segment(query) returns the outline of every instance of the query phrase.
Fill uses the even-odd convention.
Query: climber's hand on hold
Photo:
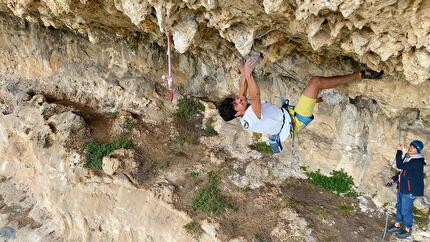
[[[403,145],[401,144],[399,144],[397,148],[397,150],[401,150],[400,151],[403,149]]]
[[[247,76],[248,76],[252,75],[253,69],[254,71],[255,66],[258,62],[260,59],[260,55],[258,54],[256,54],[248,58],[247,59],[244,65],[244,72],[241,73]]]

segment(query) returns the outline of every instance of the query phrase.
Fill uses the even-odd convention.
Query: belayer
[[[396,223],[387,228],[386,233],[395,233],[397,238],[402,239],[411,236],[413,220],[413,204],[416,198],[424,195],[424,175],[423,171],[426,164],[423,156],[421,153],[424,146],[423,141],[415,140],[409,144],[408,151],[403,158],[402,145],[399,145],[396,155],[396,165],[401,171],[391,178],[387,185],[390,186],[397,181],[397,192],[396,215]],[[403,222],[404,228],[400,227]]]
[[[314,119],[313,114],[314,107],[317,102],[319,92],[324,89],[334,88],[342,84],[345,84],[355,80],[370,79],[377,79],[382,76],[383,71],[378,72],[370,70],[361,71],[346,75],[340,76],[327,77],[315,76],[310,79],[301,96],[296,106],[291,108],[284,104],[281,108],[268,102],[261,102],[259,87],[253,76],[253,71],[255,66],[260,59],[260,55],[253,55],[245,60],[241,60],[237,67],[240,72],[240,85],[239,96],[235,98],[228,97],[223,100],[218,107],[219,114],[225,121],[229,121],[239,117],[242,125],[246,130],[258,133],[271,135],[269,142],[274,153],[279,153],[282,149],[282,142],[286,140],[291,132],[296,133],[303,129]]]

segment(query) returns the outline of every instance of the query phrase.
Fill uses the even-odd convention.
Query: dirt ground
[[[385,221],[382,214],[373,214],[372,217],[360,211],[357,199],[339,197],[334,194],[309,184],[305,180],[289,179],[282,184],[276,186],[268,184],[255,190],[239,188],[229,181],[228,175],[236,171],[231,167],[235,161],[228,153],[218,148],[208,147],[195,140],[184,142],[178,142],[178,133],[191,128],[190,124],[182,124],[175,121],[157,125],[144,123],[137,117],[131,117],[133,121],[133,126],[128,134],[132,137],[135,147],[136,159],[139,165],[136,179],[139,183],[135,185],[150,188],[159,177],[175,177],[169,181],[175,186],[178,198],[174,205],[179,209],[185,211],[197,222],[207,219],[212,222],[217,222],[222,226],[219,236],[222,241],[242,236],[250,241],[270,241],[270,232],[275,228],[279,218],[279,212],[288,207],[294,209],[302,218],[306,219],[308,226],[312,231],[311,235],[318,241],[374,241],[381,240]],[[220,189],[229,202],[233,204],[235,209],[229,209],[221,215],[210,215],[192,210],[191,206],[195,191],[206,185],[206,173],[213,170],[218,176]],[[110,142],[117,134],[108,132],[117,118],[109,114],[97,114],[80,106],[62,102],[72,108],[75,112],[84,117],[88,127],[87,138],[93,138],[100,142]],[[226,161],[220,165],[211,164],[208,160],[209,153],[214,153],[218,157]],[[199,127],[194,125],[199,136],[204,135]],[[75,143],[76,149],[84,140]],[[197,174],[193,177],[189,175],[193,172]],[[263,159],[270,159],[270,156],[264,156]],[[103,171],[98,174],[103,176]],[[199,121],[193,120],[193,124]]]

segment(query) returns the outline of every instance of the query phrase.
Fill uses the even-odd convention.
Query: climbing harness
[[[167,97],[170,102],[174,101],[173,100],[173,79],[171,69],[171,48],[170,35],[170,31],[166,31],[167,45],[167,53],[166,53],[168,64],[168,71],[167,75],[163,75],[162,78],[167,81],[168,91],[168,95]]]
[[[280,139],[280,134],[285,124],[285,116],[288,115],[292,115],[288,112],[288,108],[292,107],[293,108],[295,107],[289,105],[289,100],[282,97],[283,96],[278,81],[277,83],[279,94],[281,96],[275,96],[275,98],[279,98],[281,102],[281,108],[280,108],[283,114],[283,118],[282,125],[278,133],[279,134],[271,135],[269,138],[269,144],[272,150],[272,153],[280,153],[283,149],[282,143]],[[295,137],[293,136],[292,127],[293,119],[291,119],[290,134],[291,132],[292,137]]]
[[[269,145],[271,146],[273,154],[274,153],[279,153],[283,150],[282,143],[280,139],[280,134],[285,124],[285,115],[290,115],[291,124],[290,127],[290,133],[292,137],[292,145],[291,149],[293,150],[294,146],[294,131],[293,124],[294,120],[291,115],[292,114],[288,111],[294,109],[294,106],[290,104],[288,99],[283,98],[283,96],[278,80],[276,80],[277,86],[279,92],[279,96],[274,97],[280,99],[281,106],[281,110],[283,114],[283,122],[280,130],[278,134],[272,135],[269,137]]]
[[[295,106],[290,104],[289,100],[283,97],[280,86],[278,80],[276,80],[277,86],[279,92],[279,96],[274,97],[280,99],[281,106],[281,110],[284,116],[283,119],[283,123],[281,128],[278,134],[270,136],[269,141],[273,153],[279,153],[283,150],[280,138],[280,133],[284,125],[286,112],[290,116],[291,122],[290,130],[291,140],[291,149],[293,160],[293,165],[297,165],[298,161],[298,157],[294,151],[294,145],[296,133],[295,126],[296,126],[295,122],[295,118],[302,123],[301,129],[307,126],[314,118],[313,116],[309,117],[303,116],[296,112],[295,111]]]
[[[281,110],[283,114],[283,118],[282,125],[279,132],[275,135],[271,135],[269,138],[269,144],[271,148],[273,153],[279,153],[283,150],[282,143],[280,139],[280,134],[285,124],[285,116],[287,115],[285,110],[282,107]]]

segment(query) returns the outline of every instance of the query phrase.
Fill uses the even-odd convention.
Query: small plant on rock
[[[123,124],[125,128],[129,131],[131,131],[135,128],[136,124],[133,120],[127,117],[126,117],[124,121],[124,124]]]
[[[351,197],[357,197],[358,193],[354,191],[354,187],[353,178],[346,173],[342,168],[341,170],[337,171],[334,170],[330,172],[330,176],[326,176],[321,174],[319,170],[312,172],[308,174],[308,181],[312,184],[333,192],[339,195],[343,195]]]
[[[268,154],[272,154],[272,150],[270,146],[265,142],[257,142],[251,145],[250,146],[251,149],[259,151],[261,153]]]
[[[206,122],[205,124],[205,128],[204,131],[207,136],[209,136],[209,137],[218,135],[218,132],[215,130],[213,125],[215,121],[213,118],[209,118]]]
[[[344,203],[341,204],[337,206],[337,207],[339,211],[343,216],[347,216],[351,215],[354,211],[354,209],[351,205]]]
[[[115,111],[111,113],[111,117],[115,119],[116,118],[118,117],[119,113],[118,111]]]
[[[108,144],[98,143],[94,141],[89,141],[84,143],[81,147],[85,150],[86,156],[86,162],[83,167],[89,168],[102,169],[102,161],[103,157],[107,156],[115,150],[123,148],[126,149],[130,149],[134,147],[132,141],[124,137],[117,137],[112,143]]]
[[[189,175],[192,179],[194,184],[195,183],[196,184],[201,182],[201,180],[199,178],[199,173],[195,171],[191,171],[189,174]]]
[[[198,238],[204,232],[199,223],[192,221],[184,226],[184,228],[189,235],[194,238]]]
[[[205,111],[205,109],[204,105],[197,100],[191,99],[192,98],[182,97],[178,102],[178,108],[176,112],[176,116],[179,118],[185,119],[189,119],[193,117],[197,114],[199,114]]]
[[[200,189],[196,191],[194,198],[192,202],[192,209],[195,211],[199,211],[208,213],[213,214],[220,214],[224,212],[228,208],[234,208],[230,203],[228,203],[218,187],[216,174],[210,171],[208,174],[208,183],[206,188]]]

